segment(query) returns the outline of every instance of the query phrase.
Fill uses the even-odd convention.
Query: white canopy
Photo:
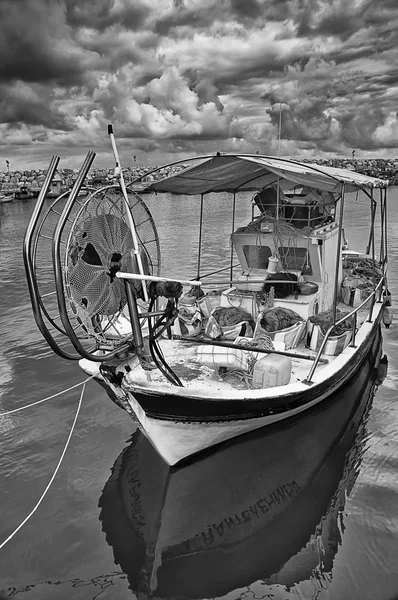
[[[388,186],[388,181],[360,174],[354,171],[314,164],[305,164],[282,158],[253,155],[235,155],[218,153],[214,156],[203,158],[201,162],[146,187],[144,191],[167,192],[175,194],[190,195],[204,194],[212,192],[224,192],[257,191],[277,183],[284,189],[297,185],[301,185],[338,194],[340,194],[344,185],[346,191],[350,192],[362,189],[384,188]]]

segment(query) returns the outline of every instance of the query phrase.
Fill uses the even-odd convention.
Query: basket
[[[262,318],[262,314],[260,313],[257,319],[254,335],[255,338],[257,332],[261,331],[267,333],[271,338],[275,342],[283,342],[285,346],[285,350],[297,347],[298,344],[305,335],[306,325],[306,321],[299,321],[290,327],[279,330],[272,332],[267,331],[262,328],[260,322]]]
[[[342,302],[348,306],[355,308],[361,304],[365,300],[371,295],[372,289],[368,288],[361,288],[354,286],[350,285],[345,280],[342,285]],[[371,306],[372,298],[369,298],[368,302],[364,306],[363,308],[367,308]],[[349,281],[353,279],[350,277]]]
[[[239,292],[235,286],[226,290],[221,293],[220,307],[237,307],[241,308],[252,314],[255,319],[258,313],[258,309],[257,292],[249,291],[243,292]]]
[[[342,352],[350,343],[352,336],[352,331],[348,330],[342,334],[335,336],[330,336],[324,348],[323,353],[324,354],[332,356],[336,356]],[[314,351],[318,351],[325,337],[320,327],[312,322],[308,321],[308,329],[306,346]]]
[[[220,293],[216,294],[212,294],[206,293],[205,295],[199,298],[196,303],[205,318],[209,318],[210,315],[213,309],[220,306],[221,297]]]

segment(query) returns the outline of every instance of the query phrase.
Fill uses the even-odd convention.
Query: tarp
[[[202,160],[202,162],[145,187],[145,191],[162,192],[167,192],[175,194],[190,195],[204,194],[212,192],[226,192],[257,191],[274,184],[279,184],[283,190],[297,185],[302,185],[321,190],[340,194],[344,185],[346,191],[350,192],[362,189],[384,188],[388,186],[388,181],[360,174],[354,171],[314,164],[305,164],[282,158],[277,158],[253,155],[218,154],[212,157]]]

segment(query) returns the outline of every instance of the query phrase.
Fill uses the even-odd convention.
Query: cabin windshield
[[[259,246],[254,244],[250,245],[246,244],[248,245],[243,245],[243,251],[247,264],[248,268],[266,268],[268,263],[268,259],[272,256],[272,252],[270,247],[265,245],[263,246]]]
[[[285,269],[291,271],[301,271],[304,266],[307,266],[306,275],[313,275],[313,273],[308,250],[305,248],[301,248],[285,246],[278,246],[278,253],[281,259],[281,261]]]

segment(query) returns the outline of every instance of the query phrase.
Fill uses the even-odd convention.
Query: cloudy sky
[[[138,164],[159,164],[185,156],[221,151],[256,152],[289,156],[350,156],[355,148],[356,157],[398,156],[398,0],[0,0],[0,159],[2,171],[8,158],[11,168],[46,167],[53,153],[61,156],[61,167],[79,167],[89,148],[97,151],[96,166],[113,166],[106,124],[113,123],[123,164],[132,164],[135,156]]]

